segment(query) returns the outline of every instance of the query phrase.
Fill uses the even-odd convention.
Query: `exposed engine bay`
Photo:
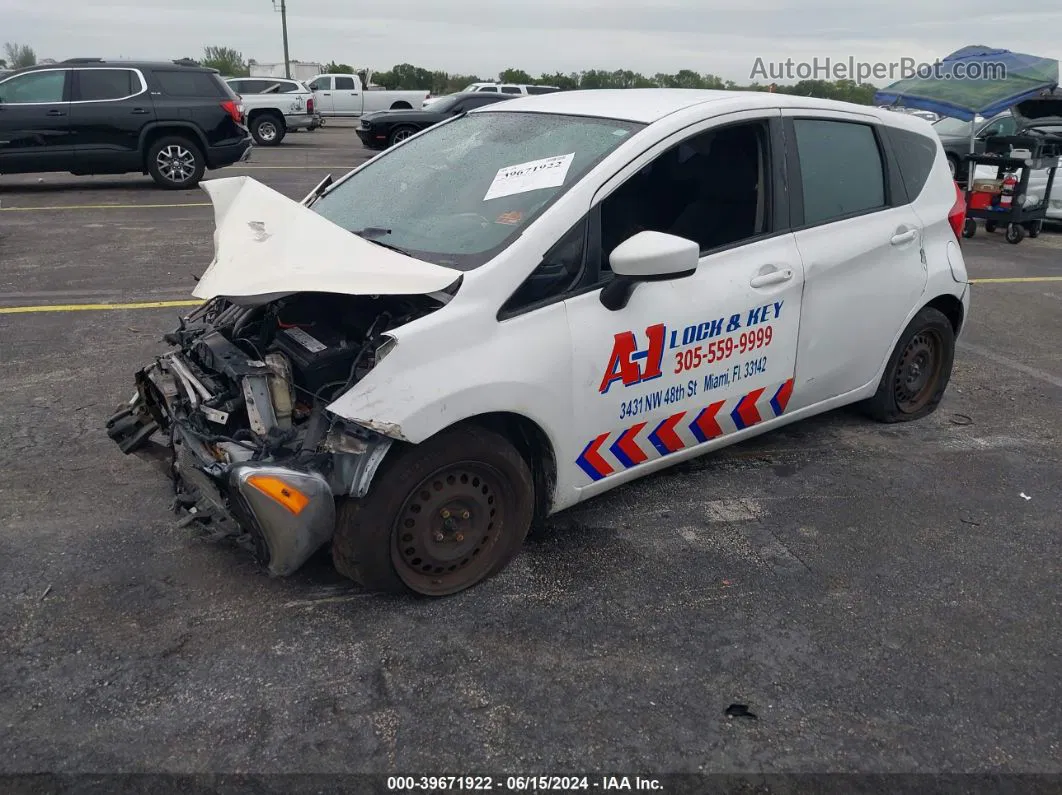
[[[290,574],[332,536],[336,496],[364,497],[373,474],[392,443],[392,439],[332,414],[326,407],[365,377],[395,341],[385,333],[442,307],[446,296],[356,296],[319,293],[298,293],[263,304],[244,306],[217,297],[182,319],[180,327],[164,337],[173,349],[136,374],[137,392],[130,404],[107,422],[108,433],[126,454],[160,446],[168,459],[175,486],[175,508],[219,538],[228,536],[249,549],[275,574]]]

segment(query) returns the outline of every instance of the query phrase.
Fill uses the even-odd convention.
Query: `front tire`
[[[1014,223],[1009,223],[1004,237],[1008,243],[1017,244],[1023,240],[1025,236],[1025,230],[1020,224]]]
[[[250,131],[256,144],[265,147],[278,146],[285,137],[286,131],[283,119],[274,113],[260,113],[251,122]]]
[[[977,229],[976,219],[968,218],[964,222],[962,232],[963,238],[971,238],[975,236]]]
[[[914,317],[901,336],[889,360],[875,395],[863,405],[868,415],[881,422],[890,423],[918,420],[932,413],[940,403],[949,382],[954,359],[955,332],[948,318],[938,310],[926,306]]]
[[[388,139],[388,146],[394,146],[411,137],[419,131],[415,128],[410,126],[401,126],[393,130]]]
[[[403,448],[386,459],[365,498],[345,501],[340,507],[332,548],[335,569],[373,591],[408,593],[436,597],[454,594],[476,585],[502,570],[519,550],[530,528],[534,502],[534,487],[528,464],[508,440],[496,433],[468,423],[442,432],[417,446]]]
[[[159,187],[171,190],[191,189],[198,185],[205,171],[205,159],[198,146],[188,139],[180,136],[170,136],[159,139],[149,149],[147,155],[147,171]]]

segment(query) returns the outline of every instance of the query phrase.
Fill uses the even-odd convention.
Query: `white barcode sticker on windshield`
[[[294,327],[283,330],[284,332],[305,348],[311,352],[316,353],[327,350],[327,346],[300,328]]]
[[[545,188],[561,186],[565,180],[569,169],[575,157],[575,152],[506,167],[499,169],[483,200],[488,201],[493,199]]]

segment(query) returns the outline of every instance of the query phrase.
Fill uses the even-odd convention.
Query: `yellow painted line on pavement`
[[[211,202],[201,203],[169,204],[124,204],[72,205],[25,207],[0,207],[0,212],[60,211],[67,210],[123,209],[144,209],[167,208],[202,207],[211,206]]]
[[[147,309],[177,307],[190,307],[202,305],[202,300],[172,300],[166,301],[115,303],[76,304],[52,304],[28,306],[0,307],[0,315],[7,314],[14,314],[52,312],[96,311]]]
[[[1039,277],[1019,277],[997,278],[986,278],[970,279],[970,283],[976,284],[1011,283],[1025,283],[1062,281],[1062,276],[1041,276]]]

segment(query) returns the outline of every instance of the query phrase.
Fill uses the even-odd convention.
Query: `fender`
[[[156,121],[145,124],[140,133],[138,147],[141,152],[145,154],[145,141],[149,134],[160,128],[190,131],[201,148],[204,157],[208,156],[209,143],[199,128],[190,122],[178,121]]]

